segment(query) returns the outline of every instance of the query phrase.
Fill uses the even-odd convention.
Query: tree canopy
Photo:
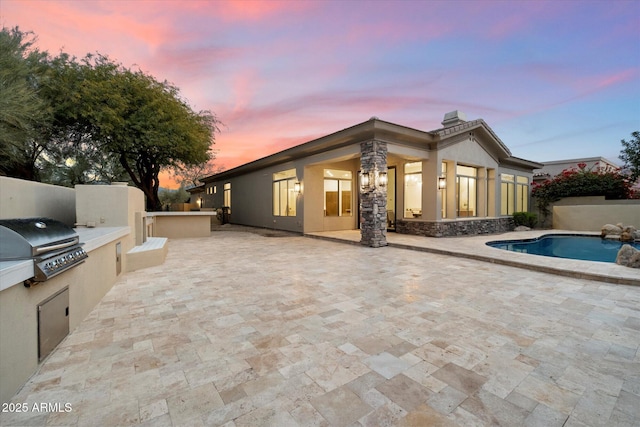
[[[621,143],[623,147],[619,156],[620,159],[624,162],[624,166],[630,171],[630,179],[633,183],[640,178],[640,131],[635,131],[631,133],[632,138],[628,141],[622,138]]]
[[[49,105],[41,96],[40,91],[43,81],[47,78],[46,53],[34,48],[35,36],[31,33],[22,31],[17,27],[11,29],[3,28],[0,34],[0,173],[11,176],[32,180],[36,180],[39,176],[36,164],[39,157],[46,148],[46,140],[42,138],[42,131],[49,125],[51,118]]]
[[[119,181],[126,177],[147,196],[147,210],[160,210],[161,205],[158,195],[159,175],[162,170],[188,169],[206,163],[214,157],[211,149],[219,120],[209,111],[194,111],[181,96],[178,88],[166,81],[159,81],[148,73],[127,68],[104,55],[91,53],[80,60],[63,53],[53,58],[46,53],[33,49],[33,41],[27,33],[3,28],[0,37],[0,172],[10,176],[35,180],[42,178],[55,184],[72,185],[80,183]]]
[[[180,96],[178,88],[165,81],[161,82],[141,71],[132,71],[102,55],[88,55],[79,63],[67,58],[60,58],[61,70],[68,74],[57,80],[61,85],[55,93],[68,97],[69,101],[60,111],[60,120],[69,120],[68,127],[75,147],[85,146],[87,139],[103,153],[108,153],[116,159],[135,185],[147,195],[147,210],[158,210],[162,208],[158,196],[159,174],[162,169],[201,164],[211,159],[211,146],[217,126],[217,118],[208,111],[194,112]]]

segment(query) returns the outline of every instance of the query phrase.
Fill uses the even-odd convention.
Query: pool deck
[[[608,283],[632,285],[640,286],[640,270],[621,266],[614,263],[597,262],[548,257],[513,252],[495,248],[485,245],[491,241],[528,239],[539,237],[546,234],[572,234],[599,235],[599,233],[558,230],[532,230],[526,231],[486,235],[438,238],[401,234],[393,232],[387,232],[387,238],[388,246],[404,249],[428,252],[471,259],[516,267],[569,277],[599,281]],[[336,231],[309,233],[305,236],[355,244],[360,244],[360,230],[347,230],[345,231]]]
[[[389,234],[390,247],[372,249],[358,244],[358,233],[324,233],[316,238],[243,230],[213,232],[210,237],[169,240],[169,253],[164,264],[124,274],[96,307],[58,346],[11,401],[13,410],[0,412],[0,426],[130,426],[319,427],[530,426],[563,427],[640,426],[640,288],[535,271],[471,259],[489,254],[501,261],[518,254],[482,246],[487,239],[510,238],[512,234],[474,238],[435,239]],[[612,277],[621,274],[620,266],[611,265]]]

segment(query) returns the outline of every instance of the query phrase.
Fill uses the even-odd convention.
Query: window
[[[404,203],[404,218],[419,218],[422,214],[422,162],[415,162],[413,163],[406,163],[404,166],[405,180]]]
[[[223,206],[228,208],[228,213],[231,213],[231,183],[225,183],[223,187]]]
[[[440,190],[441,198],[441,215],[442,219],[447,218],[447,191],[446,187]],[[441,176],[445,177],[446,180],[447,172],[447,164],[444,162],[442,162],[441,167]]]
[[[475,217],[477,214],[477,169],[472,167],[458,165],[456,169],[457,217]]]
[[[273,216],[296,216],[296,203],[297,195],[294,188],[296,180],[296,170],[294,169],[278,172],[273,174]]]
[[[529,183],[528,177],[521,176],[517,176],[516,199],[516,211],[521,212],[528,212]]]
[[[512,215],[514,211],[515,176],[511,174],[501,174],[501,206],[500,215]]]
[[[339,170],[324,169],[324,208],[325,216],[352,216],[352,172]]]

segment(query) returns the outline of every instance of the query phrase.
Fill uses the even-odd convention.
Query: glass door
[[[387,230],[391,231],[395,231],[396,227],[396,167],[389,167],[387,173],[388,178],[387,189],[387,197],[386,210]]]

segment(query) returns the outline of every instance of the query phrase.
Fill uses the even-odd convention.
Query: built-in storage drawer
[[[67,287],[48,298],[38,305],[38,356],[40,361],[47,357],[50,353],[69,333],[69,291]]]

